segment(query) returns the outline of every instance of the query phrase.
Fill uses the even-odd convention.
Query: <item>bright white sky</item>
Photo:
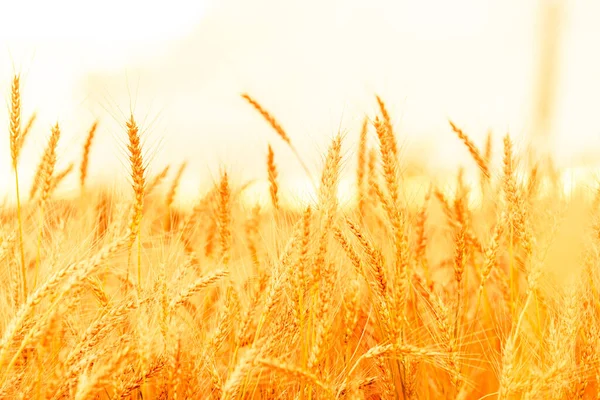
[[[128,114],[131,99],[137,117],[146,129],[152,170],[189,158],[188,192],[193,195],[201,178],[215,174],[223,163],[240,179],[264,178],[264,163],[267,141],[274,145],[282,177],[297,183],[303,174],[285,146],[238,96],[248,90],[278,117],[309,164],[318,167],[330,138],[341,127],[346,132],[347,166],[351,174],[355,156],[353,149],[363,115],[374,110],[374,92],[383,96],[392,112],[406,160],[418,160],[435,169],[471,163],[466,152],[446,126],[449,116],[480,144],[490,127],[500,136],[509,130],[520,147],[524,146],[524,135],[531,127],[532,94],[538,51],[539,0],[287,0],[219,0],[154,2],[133,0],[85,1],[22,0],[0,4],[0,88],[6,100],[14,64],[24,75],[23,101],[26,114],[37,109],[41,116],[23,158],[24,181],[35,166],[51,124],[58,119],[63,127],[61,163],[79,162],[79,150],[86,130],[96,116],[101,117],[101,128],[92,158],[92,176],[105,176],[124,170],[123,135],[116,122],[122,122],[121,113]],[[599,3],[593,0],[566,2],[554,146],[562,163],[569,164],[575,156],[600,154],[600,128],[596,116],[600,107],[600,58],[595,50],[600,42]],[[12,184],[8,161],[0,164],[0,188],[4,194]],[[0,143],[0,160],[8,159],[8,133]],[[0,126],[7,126],[5,113],[0,113]]]

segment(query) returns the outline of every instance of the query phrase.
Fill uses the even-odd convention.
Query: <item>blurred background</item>
[[[97,117],[101,122],[91,156],[91,179],[127,182],[125,120],[132,110],[143,131],[150,175],[171,163],[173,172],[184,159],[190,163],[183,180],[182,199],[192,198],[225,167],[237,181],[259,180],[252,193],[265,193],[267,143],[273,144],[283,186],[297,197],[310,197],[310,182],[289,149],[239,94],[250,93],[279,120],[316,176],[330,140],[339,131],[345,133],[343,193],[352,192],[356,145],[363,118],[376,110],[375,93],[385,100],[392,117],[405,164],[439,177],[461,165],[473,171],[474,163],[447,123],[449,117],[481,147],[489,130],[493,132],[497,163],[500,159],[502,135],[511,133],[517,150],[536,160],[549,153],[570,176],[591,172],[600,160],[600,128],[597,117],[600,109],[599,2],[592,0],[565,1],[521,0],[301,0],[175,0],[168,2],[129,0],[96,2],[59,0],[51,2],[24,0],[0,5],[0,88],[7,104],[0,116],[0,171],[1,194],[12,194],[7,113],[11,78],[14,71],[22,73],[24,121],[35,110],[39,117],[22,156],[20,176],[27,186],[43,150],[52,124],[58,121],[62,128],[59,164],[78,163],[88,128]],[[68,180],[76,188],[76,175]]]

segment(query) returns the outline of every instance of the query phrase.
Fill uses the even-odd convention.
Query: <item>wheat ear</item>
[[[292,143],[289,137],[286,132],[276,119],[253,98],[245,93],[241,95],[250,105],[254,107],[269,124],[286,144],[288,145],[298,160],[310,180],[314,183],[313,177],[303,160],[300,156],[296,148]]]
[[[89,158],[93,140],[95,136],[98,126],[98,121],[96,120],[89,129],[83,149],[83,154],[81,163],[80,168],[80,186],[82,190],[84,189],[86,180],[88,174]]]
[[[135,199],[133,207],[133,211],[129,227],[130,229],[129,248],[130,246],[129,259],[131,258],[131,249],[137,237],[138,240],[137,280],[138,293],[141,293],[141,245],[140,230],[143,211],[146,181],[145,180],[145,168],[143,162],[141,146],[140,140],[139,129],[132,114],[126,124],[129,142],[128,146],[130,165],[131,163],[132,185]]]
[[[15,180],[17,207],[18,224],[19,234],[19,244],[21,267],[22,291],[22,300],[25,301],[27,297],[27,281],[23,237],[23,227],[19,188],[18,167],[17,169],[21,140],[21,107],[20,84],[20,75],[14,75],[11,88],[11,97],[10,120],[9,128],[10,136],[10,146],[13,170],[15,174]]]

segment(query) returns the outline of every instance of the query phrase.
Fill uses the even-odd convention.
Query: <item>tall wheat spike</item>
[[[146,180],[141,147],[139,129],[133,115],[132,114],[126,124],[129,142],[128,146],[129,156],[131,167],[132,187],[134,194],[133,212],[129,226],[130,234],[129,240],[130,254],[131,259],[131,249],[137,237],[138,243],[137,276],[137,283],[138,293],[140,293],[142,284],[141,279],[141,241],[140,232],[143,213]]]
[[[61,132],[58,123],[51,129],[52,131],[43,158],[44,162],[41,173],[41,185],[42,183],[39,208],[40,212],[40,229],[38,239],[37,254],[33,287],[36,288],[39,274],[39,268],[41,260],[41,254],[42,240],[44,229],[44,215],[45,207],[51,192],[53,180],[53,176],[56,162],[56,151]]]
[[[21,138],[21,107],[20,84],[20,75],[15,75],[12,80],[11,93],[10,124],[9,123],[10,141],[10,148],[12,161],[12,165],[15,176],[15,180],[17,207],[17,212],[19,236],[19,243],[20,259],[22,287],[21,292],[22,300],[25,301],[27,297],[27,275],[26,270],[24,248],[23,225],[19,186],[18,167],[17,169],[20,150]]]

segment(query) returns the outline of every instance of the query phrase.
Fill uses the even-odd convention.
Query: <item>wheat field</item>
[[[288,206],[282,199],[277,159],[284,156],[265,143],[264,178],[268,179],[270,200],[267,206],[242,200],[248,185],[236,184],[224,169],[214,186],[189,209],[178,206],[177,193],[186,164],[168,166],[154,176],[148,176],[140,128],[134,115],[122,123],[129,164],[116,190],[87,182],[88,166],[94,162],[93,144],[99,121],[91,125],[79,158],[64,170],[55,169],[61,130],[57,123],[51,130],[31,188],[19,187],[19,156],[36,117],[21,114],[20,77],[14,76],[10,96],[8,138],[17,199],[2,206],[0,237],[1,286],[0,399],[600,399],[600,306],[597,289],[600,238],[599,197],[592,187],[565,195],[558,171],[548,162],[530,164],[514,149],[510,135],[489,134],[486,143],[475,144],[456,122],[449,122],[448,134],[465,144],[464,159],[480,169],[478,184],[468,184],[461,169],[444,185],[430,184],[422,198],[406,196],[406,166],[399,152],[398,136],[382,98],[372,97],[379,112],[366,118],[358,138],[355,202],[341,205],[337,195],[345,136],[333,137],[318,177],[312,177],[318,197],[300,208]],[[273,141],[283,141],[309,174],[292,138],[266,108],[248,93],[240,96],[273,133]],[[77,175],[80,187],[74,196],[59,196],[57,189],[69,174]]]

